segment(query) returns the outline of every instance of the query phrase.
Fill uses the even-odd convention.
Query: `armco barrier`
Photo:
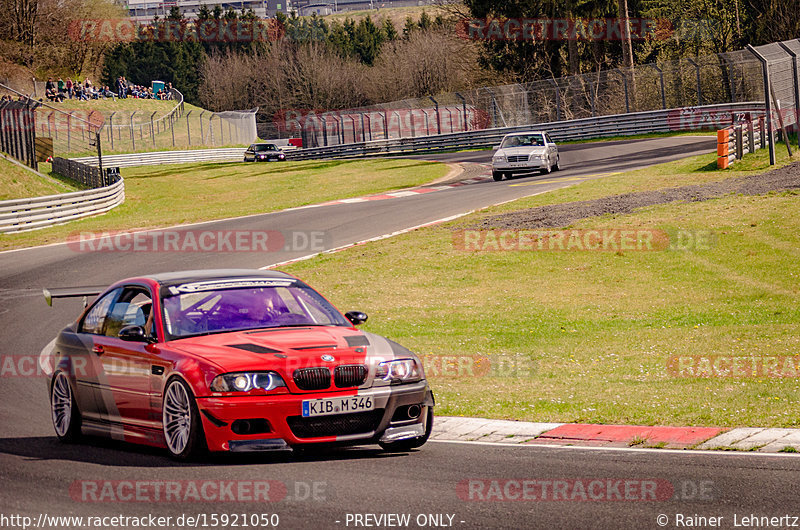
[[[105,167],[132,167],[149,165],[173,164],[199,162],[212,162],[243,161],[245,147],[235,148],[205,149],[178,151],[164,151],[103,156],[103,163]],[[72,158],[72,160],[92,166],[97,166],[97,157]]]
[[[32,230],[63,223],[83,217],[103,213],[124,202],[124,182],[121,177],[113,183],[103,187],[82,191],[41,197],[0,201],[0,233],[6,233]]]
[[[744,113],[763,114],[764,104],[760,102],[742,102],[744,103],[723,104],[686,108],[633,113],[555,122],[542,123],[513,127],[488,129],[458,133],[399,139],[380,140],[327,147],[298,150],[286,156],[292,160],[327,158],[344,158],[394,154],[423,153],[457,149],[486,148],[497,144],[506,134],[529,130],[542,130],[548,132],[555,141],[563,141],[664,132],[673,132],[703,130],[714,131],[737,120],[737,116]]]
[[[741,113],[763,114],[764,103],[758,102],[737,103],[633,113],[565,121],[534,124],[516,127],[488,129],[456,133],[365,142],[287,151],[287,160],[305,160],[325,158],[343,158],[432,152],[457,149],[486,148],[495,145],[508,133],[535,129],[547,131],[555,140],[564,141],[660,132],[673,132],[703,130],[715,131],[730,123]],[[127,167],[212,161],[234,161],[243,159],[244,148],[210,149],[140,153],[103,156],[104,165],[111,167]],[[96,165],[96,159],[92,157],[72,159],[91,165]]]
[[[737,160],[741,159],[744,155],[766,147],[768,141],[766,132],[764,116],[759,116],[756,126],[751,119],[735,124],[717,131],[717,168],[726,169]]]

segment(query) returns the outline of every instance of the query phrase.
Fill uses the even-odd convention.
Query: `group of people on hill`
[[[61,102],[67,99],[85,100],[117,97],[124,99],[128,97],[144,99],[154,99],[167,100],[172,99],[172,84],[168,83],[164,88],[154,92],[152,88],[134,84],[127,81],[123,75],[117,79],[117,92],[113,92],[108,86],[96,87],[92,84],[91,80],[87,79],[82,82],[68,78],[64,81],[61,77],[55,81],[50,77],[45,86],[45,96],[47,100],[54,102]]]
[[[67,99],[87,100],[114,97],[114,93],[110,90],[108,86],[95,87],[89,79],[82,82],[68,78],[64,81],[61,77],[56,82],[50,77],[45,86],[45,96],[47,100],[55,102],[61,102]]]
[[[167,83],[165,87],[154,92],[152,88],[140,85],[133,84],[127,81],[123,75],[117,78],[117,96],[122,99],[129,97],[144,99],[151,99],[168,100],[172,99],[172,83]]]

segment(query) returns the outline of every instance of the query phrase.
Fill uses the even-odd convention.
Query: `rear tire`
[[[59,371],[54,374],[52,381],[50,391],[51,415],[55,431],[58,438],[61,442],[70,443],[77,441],[81,435],[81,416],[74,398],[74,393],[68,377],[64,372]]]
[[[199,456],[207,451],[203,429],[201,420],[194,396],[187,384],[181,379],[174,377],[168,382],[164,394],[162,409],[162,424],[167,448],[171,456],[178,460],[190,460]]]
[[[413,449],[420,447],[426,443],[431,433],[434,419],[433,411],[433,407],[429,406],[428,405],[425,431],[423,435],[419,437],[406,440],[402,440],[397,442],[383,443],[378,443],[384,451],[391,452],[407,452]]]

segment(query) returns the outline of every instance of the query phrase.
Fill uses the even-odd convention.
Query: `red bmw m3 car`
[[[122,280],[104,289],[80,288],[44,290],[49,304],[53,298],[98,295],[73,324],[63,329],[42,355],[41,363],[52,375],[49,386],[52,418],[56,434],[63,441],[74,441],[82,434],[101,435],[124,441],[166,448],[173,457],[186,460],[208,451],[263,451],[299,449],[317,444],[380,444],[386,451],[405,451],[424,445],[432,429],[434,399],[418,356],[393,341],[355,328],[368,317],[360,312],[340,313],[313,288],[293,276],[275,271],[211,270],[164,273]]]

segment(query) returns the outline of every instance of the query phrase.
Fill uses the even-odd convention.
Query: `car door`
[[[103,369],[98,388],[102,408],[107,421],[139,429],[158,429],[160,425],[160,418],[153,409],[151,377],[155,370],[163,370],[161,361],[149,342],[123,340],[119,335],[121,329],[130,326],[140,326],[151,331],[154,327],[147,322],[152,322],[151,317],[153,296],[146,286],[132,285],[123,288],[119,296],[114,300],[103,327],[103,335],[96,339],[95,350],[101,360]],[[154,331],[149,335],[155,340]]]
[[[74,338],[70,335],[63,345],[64,349],[63,354],[68,357],[72,369],[75,374],[76,390],[76,401],[79,409],[84,419],[93,422],[104,422],[105,415],[99,394],[99,388],[103,370],[102,362],[98,354],[99,348],[97,342],[102,336],[104,325],[109,312],[121,289],[115,289],[100,297],[89,309],[79,323]]]
[[[549,156],[551,164],[554,165],[558,162],[558,148],[556,144],[552,141],[548,134],[544,133],[547,149]]]
[[[255,159],[255,145],[250,145],[246,151],[245,152],[245,161],[249,161],[251,157],[254,161]]]

